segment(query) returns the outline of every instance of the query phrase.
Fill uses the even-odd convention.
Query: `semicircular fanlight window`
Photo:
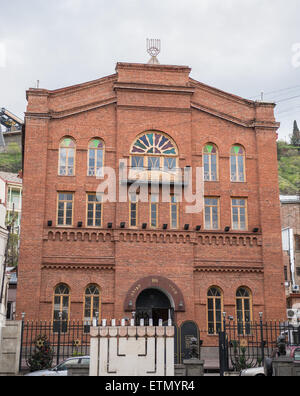
[[[177,150],[173,142],[167,137],[161,134],[152,132],[154,133],[147,133],[137,139],[132,148],[131,153],[134,154],[139,154],[160,155],[177,155]]]

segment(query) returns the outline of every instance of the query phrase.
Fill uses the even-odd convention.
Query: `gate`
[[[179,328],[176,324],[175,326],[175,364],[182,364],[184,359],[189,359],[190,346],[190,342],[192,338],[196,338],[198,341],[198,345],[199,349],[198,352],[200,357],[200,347],[202,343],[200,339],[200,334],[198,326],[195,322],[191,321],[183,322]]]

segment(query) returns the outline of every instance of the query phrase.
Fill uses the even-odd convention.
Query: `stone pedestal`
[[[174,369],[175,371],[175,376],[181,376],[185,377],[186,375],[186,366],[183,364],[176,364]]]
[[[273,360],[273,376],[289,376],[289,377],[293,376],[294,366],[293,358],[285,356],[281,356]]]
[[[183,363],[185,365],[186,369],[186,376],[204,376],[204,362],[203,360],[195,359],[191,359],[187,360],[184,360]]]

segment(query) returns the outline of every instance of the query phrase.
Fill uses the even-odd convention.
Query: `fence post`
[[[263,330],[263,320],[262,322],[263,313],[261,312],[259,313],[260,319],[260,324],[261,346],[261,353],[262,363],[264,363],[265,357],[265,352],[264,350],[265,346]]]
[[[224,311],[223,316],[223,329],[224,330],[219,333],[219,352],[220,372],[220,376],[224,376],[225,371],[228,371],[228,346],[227,342],[226,325],[226,314]]]
[[[22,366],[22,362],[23,346],[23,337],[24,325],[25,313],[20,314],[22,315],[21,331],[20,348],[20,353],[19,368],[19,372],[21,372]]]
[[[58,330],[57,347],[57,365],[59,364],[60,356],[60,338],[61,334],[62,320],[62,312],[59,312],[59,323]]]

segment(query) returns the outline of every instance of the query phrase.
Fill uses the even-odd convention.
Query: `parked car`
[[[86,365],[90,363],[90,357],[88,356],[84,356],[80,357],[75,357],[69,358],[64,361],[55,367],[51,369],[43,370],[30,373],[25,375],[26,376],[67,376],[68,374],[68,368],[72,365],[80,365],[84,364]]]
[[[259,377],[265,376],[265,371],[264,367],[258,367],[254,368],[251,368],[243,370],[240,372],[240,376],[254,376]]]

